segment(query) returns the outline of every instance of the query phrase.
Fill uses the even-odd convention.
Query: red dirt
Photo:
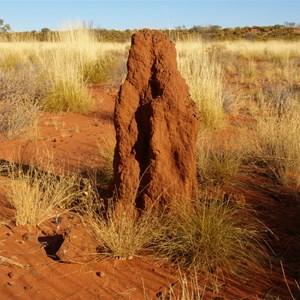
[[[108,138],[114,137],[113,118],[112,112],[114,108],[114,99],[115,95],[111,89],[106,89],[102,86],[93,86],[90,91],[94,95],[96,103],[96,107],[95,111],[86,114],[64,113],[58,114],[48,113],[44,113],[39,120],[37,136],[21,139],[1,142],[1,147],[0,151],[1,159],[12,161],[19,161],[25,164],[37,164],[42,166],[49,161],[57,168],[64,168],[74,171],[82,170],[89,168],[99,167],[99,147],[104,144]]]
[[[66,228],[82,228],[80,220],[64,214],[59,229],[55,220],[51,220],[37,228],[24,226],[17,227],[11,223],[7,225],[0,225],[0,299],[159,299],[159,293],[166,291],[177,282],[176,268],[160,265],[153,259],[146,256],[136,257],[131,260],[122,261],[113,259],[93,259],[87,263],[63,263],[46,256],[54,253],[61,242]],[[246,170],[236,183],[227,184],[226,190],[231,193],[244,195],[245,201],[257,209],[259,219],[271,229],[274,234],[268,234],[267,239],[275,254],[271,254],[272,269],[267,266],[264,271],[259,269],[246,271],[238,277],[227,277],[215,280],[214,289],[199,275],[200,285],[207,285],[207,293],[204,299],[276,299],[271,297],[280,296],[280,299],[291,299],[280,265],[282,260],[288,283],[293,292],[295,299],[300,299],[300,291],[296,288],[294,280],[300,281],[300,199],[300,191],[293,188],[276,185],[271,179],[260,173]],[[25,163],[35,163],[41,167],[51,156],[57,169],[63,167],[76,171],[96,170],[101,168],[99,157],[99,149],[108,138],[114,137],[113,120],[113,107],[117,91],[103,86],[97,86],[90,88],[97,104],[93,113],[83,114],[45,114],[41,116],[39,124],[39,137],[31,139],[21,139],[1,142],[0,159]],[[12,210],[5,201],[5,192],[0,189],[0,219],[12,215]],[[25,266],[12,265],[2,261],[1,256]],[[82,236],[82,245],[89,241]]]

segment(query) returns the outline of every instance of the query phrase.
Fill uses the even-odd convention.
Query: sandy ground
[[[84,263],[66,263],[55,260],[54,254],[61,244],[66,230],[72,228],[81,232],[81,241],[83,245],[90,242],[78,217],[66,214],[62,216],[62,223],[59,227],[54,220],[50,220],[38,228],[26,226],[17,227],[12,223],[0,225],[0,299],[162,299],[161,294],[167,294],[170,287],[178,285],[178,274],[175,267],[162,265],[153,259],[146,256],[136,257],[131,260],[123,261],[112,259],[93,259]],[[236,182],[224,186],[227,191],[241,194],[245,199],[258,213],[258,217],[273,232],[269,234],[268,241],[274,252],[270,252],[270,263],[265,269],[248,270],[238,278],[225,276],[216,280],[212,286],[199,274],[200,286],[206,286],[206,293],[203,299],[275,299],[276,295],[283,299],[292,299],[287,284],[292,291],[295,299],[300,299],[300,291],[296,288],[295,280],[300,281],[300,191],[293,188],[276,185],[273,181],[257,171],[250,170],[242,174]],[[0,152],[0,159],[25,164],[35,164],[41,168],[45,167],[50,159],[58,172],[64,169],[79,172],[96,171],[102,168],[98,150],[114,137],[113,118],[114,103],[117,91],[108,86],[99,86],[90,87],[96,103],[94,112],[86,114],[43,114],[39,120],[38,135],[10,141],[1,141]],[[0,214],[2,218],[13,215],[13,211],[5,201],[5,193],[0,189]],[[281,262],[283,264],[286,280],[282,271]]]

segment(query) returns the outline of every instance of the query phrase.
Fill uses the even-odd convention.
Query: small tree
[[[296,23],[294,22],[285,22],[286,27],[295,27],[296,25]]]
[[[9,24],[4,24],[4,20],[2,19],[0,19],[0,32],[6,32],[11,30],[11,28]]]
[[[42,33],[46,34],[51,31],[49,28],[42,28],[41,31]]]

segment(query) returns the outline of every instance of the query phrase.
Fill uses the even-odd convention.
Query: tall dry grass
[[[156,295],[159,299],[164,300],[195,300],[195,299],[199,300],[206,299],[206,291],[207,287],[205,282],[204,284],[202,279],[200,282],[199,276],[197,270],[195,270],[189,274],[179,268],[178,273],[178,281],[175,283],[169,285],[169,287],[157,293]],[[151,299],[145,291],[144,292],[144,299],[149,300]]]
[[[58,32],[55,42],[23,42],[1,43],[0,73],[9,71],[14,73],[17,77],[19,69],[35,68],[39,76],[39,83],[43,88],[44,94],[40,102],[44,110],[55,111],[64,111],[83,112],[89,110],[93,105],[91,97],[87,90],[88,83],[97,83],[108,82],[117,84],[122,81],[126,71],[126,58],[128,49],[127,44],[107,43],[97,42],[94,37],[91,31],[85,28],[80,27],[78,28],[72,28]]]
[[[257,146],[252,155],[257,156],[258,160],[262,161],[266,164],[267,168],[280,184],[285,185],[289,184],[298,186],[300,183],[300,139],[299,135],[300,129],[300,122],[299,118],[300,108],[300,104],[297,110],[288,112],[281,116],[269,114],[265,115],[257,119],[257,124],[255,140]]]
[[[196,149],[197,149],[196,157],[197,165],[198,182],[201,184],[221,184],[231,182],[238,175],[242,168],[246,150],[244,149],[243,140],[240,136],[243,133],[236,134],[235,136],[221,139],[209,130],[201,130],[198,136]]]
[[[299,42],[248,42],[244,41],[228,42],[213,42],[188,41],[177,43],[179,67],[189,86],[192,96],[197,103],[203,117],[202,129],[221,128],[228,114],[250,116],[254,122],[251,126],[246,125],[243,129],[248,138],[236,140],[236,146],[228,146],[226,142],[221,146],[215,146],[216,142],[209,138],[210,134],[209,129],[205,134],[201,133],[198,140],[198,156],[199,174],[201,181],[216,181],[229,180],[243,168],[243,161],[264,161],[268,168],[268,172],[282,184],[299,184],[300,171],[299,166],[300,155],[299,126],[300,86],[299,59],[300,52]]]
[[[116,142],[115,138],[107,138],[102,141],[102,142],[98,144],[99,152],[99,159],[101,166],[101,172],[100,176],[101,178],[101,182],[104,184],[109,184],[113,182],[113,171],[114,173],[113,166],[114,153]]]
[[[201,41],[186,41],[176,43],[178,67],[189,87],[192,98],[194,100],[203,116],[203,125],[209,128],[217,129],[223,126],[225,121],[225,116],[223,108],[223,75],[222,66],[215,60],[214,56],[209,56],[208,51],[208,44]]]
[[[255,126],[252,126],[250,139],[244,139],[245,148],[248,149],[249,160],[262,162],[266,165],[268,173],[277,180],[277,182],[284,185],[289,184],[296,185],[300,184],[300,144],[299,133],[300,125],[299,121],[300,103],[300,76],[298,70],[300,52],[299,42],[293,42],[270,41],[266,42],[250,42],[220,43],[219,44],[227,58],[227,64],[231,64],[236,66],[236,71],[237,85],[250,85],[249,91],[243,90],[241,94],[236,93],[234,97],[242,97],[246,99],[243,103],[243,110],[248,112],[255,121]],[[234,93],[232,88],[229,92]]]

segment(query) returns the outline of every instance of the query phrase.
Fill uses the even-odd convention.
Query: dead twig
[[[0,264],[4,264],[6,263],[8,264],[17,266],[21,268],[26,268],[27,266],[28,265],[24,265],[13,260],[2,256],[0,256]]]

